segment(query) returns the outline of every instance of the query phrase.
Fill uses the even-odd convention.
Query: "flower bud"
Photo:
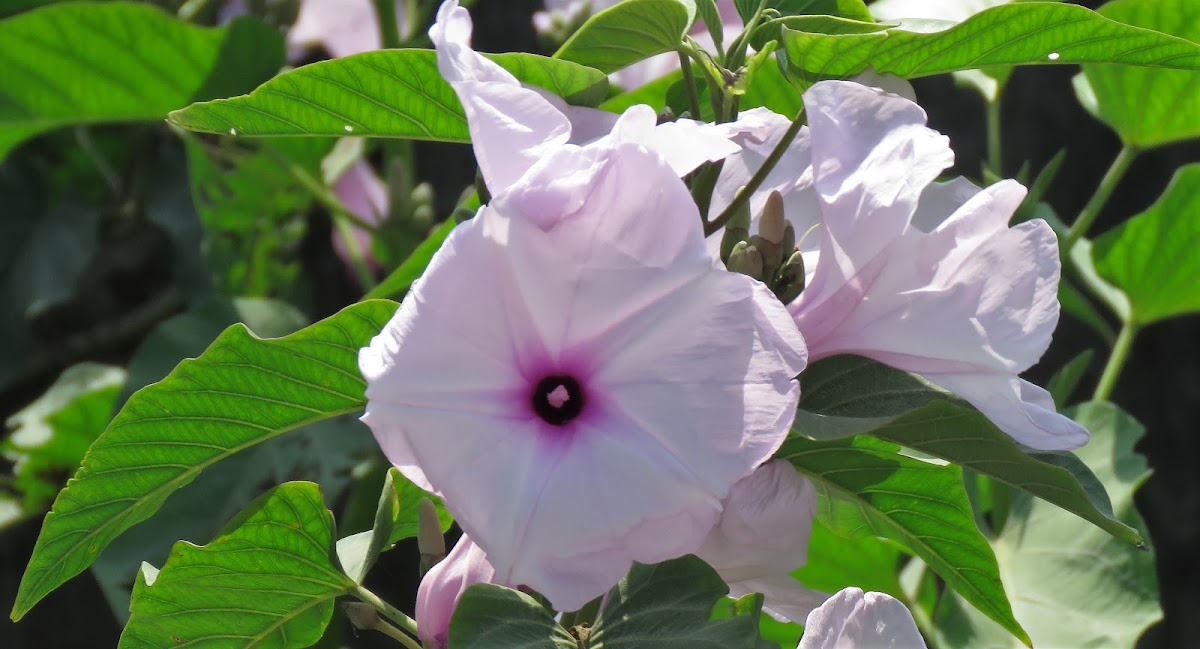
[[[728,270],[746,275],[755,279],[761,279],[763,274],[763,257],[759,250],[754,246],[744,241],[736,243],[730,255],[727,264]]]
[[[357,602],[347,602],[342,604],[343,610],[349,620],[356,629],[362,630],[375,629],[379,622],[379,615],[375,608],[368,604]]]
[[[427,647],[443,649],[447,646],[450,621],[460,596],[469,586],[480,583],[494,583],[496,573],[483,551],[464,535],[460,539],[448,556],[424,575],[418,589],[415,614],[418,625],[418,636]]]
[[[432,205],[435,195],[432,185],[428,182],[421,182],[414,187],[410,194],[411,203],[417,206],[424,205]]]
[[[420,556],[420,573],[423,575],[446,557],[446,551],[445,540],[435,506],[428,498],[422,498],[418,507],[418,532],[417,537]]]
[[[792,254],[780,269],[778,276],[772,287],[777,297],[785,304],[789,304],[800,296],[805,287],[806,278],[805,267],[802,254],[799,250],[794,250]]]
[[[762,210],[762,214],[758,229],[758,234],[765,239],[776,245],[782,245],[784,241],[785,231],[788,225],[785,215],[782,195],[777,191],[772,191],[769,195]]]
[[[774,278],[783,261],[783,251],[780,245],[764,238],[760,235],[752,235],[747,243],[760,252],[762,264],[762,268],[758,277],[768,283]]]
[[[748,204],[743,204],[731,217],[725,226],[721,244],[721,257],[722,261],[728,262],[733,249],[737,243],[746,241],[750,235],[749,230],[751,219]]]

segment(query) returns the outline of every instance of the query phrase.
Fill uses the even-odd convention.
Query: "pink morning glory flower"
[[[448,0],[439,9],[436,22],[428,32],[438,54],[439,71],[455,90],[464,108],[477,160],[490,192],[496,195],[515,183],[540,160],[563,146],[596,143],[608,138],[618,118],[615,114],[590,108],[567,105],[562,99],[544,90],[524,86],[502,67],[471,49],[472,22],[467,10],[459,6],[457,0]],[[739,148],[726,138],[722,129],[690,120],[678,120],[647,129],[639,136],[641,143],[662,155],[681,176],[706,161],[717,160],[736,152]]]
[[[864,592],[858,588],[847,588],[837,593],[809,615],[805,624],[805,630],[797,649],[926,649],[927,645],[916,626],[911,613],[900,601],[884,593]]]
[[[500,583],[523,584],[543,593],[559,610],[574,610],[613,587],[634,562],[655,563],[696,551],[714,524],[732,485],[770,457],[787,434],[800,393],[794,377],[806,366],[805,346],[786,308],[759,282],[716,268],[707,251],[697,208],[675,169],[638,141],[654,128],[654,112],[645,106],[629,109],[602,144],[556,147],[449,237],[388,325],[359,356],[369,399],[364,416],[388,458],[417,485],[441,495],[467,534],[486,554]],[[520,151],[512,149],[513,164],[523,164]]]
[[[805,261],[808,287],[789,307],[807,342],[813,359],[839,354],[859,354],[921,376],[968,401],[1019,443],[1038,449],[1071,449],[1083,445],[1090,438],[1085,428],[1057,413],[1048,392],[1018,377],[1042,356],[1060,315],[1057,294],[1060,269],[1056,236],[1040,218],[1010,227],[1008,221],[1026,193],[1018,183],[1006,180],[982,190],[962,179],[940,184],[933,182],[954,160],[946,138],[926,126],[925,112],[909,99],[852,82],[831,81],[815,84],[804,96],[809,121],[763,188],[782,192],[787,217],[795,229]],[[786,127],[787,119],[760,111],[751,113],[734,141],[742,140],[744,152],[727,161],[714,204],[726,205]],[[752,205],[761,206],[766,196],[756,196]]]
[[[806,563],[813,521],[816,513],[817,497],[814,485],[799,474],[788,461],[772,459],[735,484],[726,500],[718,522],[696,554],[714,568],[730,587],[730,595],[737,598],[756,591],[764,595],[764,610],[777,618],[803,623],[811,611],[826,601],[827,595],[806,588],[788,574]]]
[[[418,589],[415,612],[420,640],[432,649],[444,649],[448,644],[450,620],[459,599],[469,586],[481,583],[496,583],[496,572],[481,549],[464,534],[449,554],[440,562],[435,565],[423,576]]]

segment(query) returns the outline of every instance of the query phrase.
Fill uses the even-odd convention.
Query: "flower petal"
[[[418,588],[415,613],[418,624],[418,634],[422,642],[436,649],[443,649],[447,646],[452,615],[459,599],[468,587],[480,583],[496,583],[496,574],[483,551],[464,534],[445,558],[430,569],[423,577]]]
[[[866,592],[854,587],[841,590],[808,616],[803,635],[797,649],[925,649],[927,645],[916,627],[911,612],[898,600],[884,593]]]

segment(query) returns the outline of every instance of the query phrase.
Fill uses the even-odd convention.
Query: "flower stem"
[[[739,190],[730,203],[719,215],[705,225],[705,236],[711,235],[721,229],[732,217],[750,198],[766,179],[782,157],[804,124],[805,112],[802,107],[798,114],[762,165],[751,178],[747,184]]]
[[[360,585],[356,585],[350,592],[354,597],[376,609],[379,613],[413,636],[417,636],[417,623],[409,616],[389,604],[370,591]]]
[[[1136,147],[1125,144],[1108,170],[1091,198],[1072,225],[1061,245],[1061,254],[1064,259],[1068,259],[1071,249],[1087,232],[1099,215],[1102,209],[1129,168],[1131,164],[1140,152]]]
[[[687,91],[692,120],[701,120],[701,113],[697,88],[691,62],[685,52],[681,50],[678,54],[684,81]]]
[[[986,117],[988,157],[988,165],[993,172],[999,176],[1003,175],[1001,107],[1001,100],[998,95],[995,100],[987,102]]]
[[[375,11],[380,31],[382,48],[392,49],[401,47],[402,42],[399,34],[395,0],[374,0]]]
[[[1111,351],[1101,377],[1093,394],[1093,400],[1101,401],[1109,399],[1131,350],[1132,345],[1137,333],[1137,325],[1131,322],[1125,322],[1120,331]]]

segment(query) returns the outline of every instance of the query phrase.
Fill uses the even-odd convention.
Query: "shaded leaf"
[[[184,645],[218,645],[224,647],[298,649],[310,646],[321,638],[333,612],[333,600],[355,586],[353,581],[341,573],[332,558],[334,522],[317,485],[294,481],[275,488],[244,510],[217,538],[204,547],[180,542],[159,572],[147,571],[134,588],[131,616],[118,644],[119,649],[154,649]]]
[[[449,642],[457,649],[578,649],[579,645],[542,605],[530,596],[518,591],[491,584],[477,584],[468,588],[458,600],[450,623]]]
[[[932,464],[899,455],[895,445],[864,436],[820,443],[796,437],[787,440],[776,456],[789,461],[812,480],[823,497],[819,515],[846,536],[880,536],[897,541],[921,558],[966,600],[1017,637],[1027,641],[1027,636],[1012,614],[1011,605],[1001,583],[995,555],[977,526],[963,486],[960,468]]]
[[[1019,493],[1014,496],[1007,526],[993,542],[1005,584],[1011,594],[1016,616],[1028,630],[1037,647],[1133,647],[1145,629],[1161,618],[1153,552],[1135,549],[1045,503]],[[1133,494],[1150,473],[1144,459],[1132,450],[1145,431],[1138,423],[1111,403],[1093,402],[1080,406],[1073,416],[1093,433],[1092,442],[1077,452],[1107,488],[1120,519],[1144,532],[1146,528],[1134,508]],[[1017,646],[1002,630],[973,612],[953,593],[943,597],[937,616],[942,646],[967,649],[1007,649]]]

